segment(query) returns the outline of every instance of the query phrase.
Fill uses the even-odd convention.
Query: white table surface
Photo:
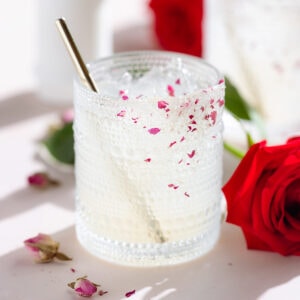
[[[1,3],[1,17],[0,36],[5,56],[1,55],[0,86],[0,295],[0,300],[81,299],[66,285],[77,277],[88,275],[89,279],[101,284],[101,288],[109,292],[99,299],[116,300],[125,298],[125,293],[135,289],[137,293],[129,299],[135,300],[162,299],[182,300],[217,299],[259,299],[263,300],[284,299],[300,299],[300,259],[296,257],[283,257],[278,254],[247,250],[243,236],[239,228],[229,224],[223,224],[220,240],[214,249],[206,256],[185,264],[169,267],[147,268],[133,268],[114,265],[98,259],[87,253],[77,242],[74,227],[74,179],[72,173],[62,173],[48,167],[49,172],[61,181],[61,186],[43,191],[30,188],[26,182],[26,177],[36,171],[45,170],[46,166],[37,157],[37,140],[44,134],[46,129],[57,117],[62,108],[54,107],[42,102],[35,94],[32,62],[33,60],[29,44],[34,40],[25,27],[31,25],[30,17],[34,12],[35,0],[18,1],[13,0],[6,4]],[[57,262],[49,264],[34,264],[22,241],[40,232],[47,233],[61,243],[60,250],[73,257],[72,262]],[[124,20],[124,24],[117,27],[131,36],[125,45],[124,34],[116,34],[119,49],[130,49],[130,45],[139,45],[139,41],[133,39],[129,27],[124,26],[128,20]],[[225,178],[229,177],[237,162],[228,155],[224,155]],[[18,40],[17,36],[28,41],[25,51],[28,55],[22,58],[17,55]],[[2,21],[9,20],[11,16],[20,23],[10,23],[10,29],[4,26]],[[139,48],[148,48],[150,44],[142,40]],[[71,272],[71,268],[76,269],[75,273]],[[96,294],[92,299],[100,298]],[[20,69],[17,74],[15,68]],[[11,62],[16,58],[15,64]]]

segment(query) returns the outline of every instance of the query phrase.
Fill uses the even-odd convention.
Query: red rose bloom
[[[203,0],[190,0],[186,1],[182,0],[151,0],[149,4],[150,7],[153,11],[155,19],[154,22],[154,28],[158,41],[163,48],[167,50],[185,53],[200,56],[202,55],[202,30],[203,8]]]
[[[300,138],[290,139],[285,145],[267,147],[265,141],[252,146],[228,182],[223,188],[223,191],[227,200],[228,210],[227,221],[242,228],[249,249],[255,249],[278,252],[283,255],[300,255]]]

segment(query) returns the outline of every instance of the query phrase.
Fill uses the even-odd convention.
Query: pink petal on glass
[[[196,99],[195,102],[195,104],[198,104],[199,103],[199,99]]]
[[[124,95],[125,93],[125,91],[124,90],[120,90],[119,93],[120,95]]]
[[[117,115],[119,117],[124,117],[126,115],[126,111],[125,110],[121,110]]]
[[[143,161],[147,162],[151,162],[151,158],[147,158]]]
[[[181,83],[180,78],[179,78],[175,81],[175,85],[176,84],[180,85]]]
[[[225,102],[224,99],[220,99],[216,102],[218,103],[220,107],[224,105]]]
[[[180,142],[183,142],[185,139],[184,135],[180,140]]]
[[[128,100],[130,98],[126,95],[122,95],[122,100]]]
[[[162,101],[158,101],[157,105],[158,103],[158,108],[161,109],[167,108],[166,107],[170,104],[168,102],[161,100]]]
[[[172,184],[168,184],[168,187],[171,188],[175,189],[175,190],[179,188],[179,186],[171,183]]]
[[[135,292],[137,291],[133,290],[128,292],[125,294],[125,297],[129,298],[130,297],[134,294],[135,294]]]
[[[170,147],[171,147],[177,143],[178,142],[174,141],[170,143],[169,146]]]
[[[160,131],[160,129],[158,128],[150,128],[148,131],[150,134],[155,135],[159,133]]]
[[[224,83],[224,79],[220,79],[222,80],[219,80],[218,84],[220,84]]]
[[[75,282],[74,289],[80,296],[90,297],[97,291],[97,287],[91,282],[87,279],[79,279]]]
[[[189,118],[192,119],[194,118],[194,115],[189,115]]]
[[[217,111],[212,111],[210,115],[213,125],[216,123],[217,113]]]
[[[173,87],[171,85],[167,85],[167,89],[169,96],[174,96],[175,95],[175,91]]]
[[[187,154],[189,158],[193,158],[196,152],[194,149],[191,153],[187,153]]]

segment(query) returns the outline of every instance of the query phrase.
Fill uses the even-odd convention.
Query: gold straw
[[[94,81],[89,74],[88,70],[82,58],[76,45],[70,32],[64,19],[60,18],[56,20],[56,24],[64,42],[67,49],[70,55],[74,65],[83,84],[93,91],[98,92]]]

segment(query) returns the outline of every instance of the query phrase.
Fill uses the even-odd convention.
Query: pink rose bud
[[[40,233],[36,236],[28,239],[24,241],[25,246],[33,256],[36,262],[41,263],[51,262],[55,257],[60,260],[70,260],[72,259],[62,253],[58,252],[59,244],[58,242],[54,241],[51,237],[51,236],[44,234]]]
[[[75,282],[72,282],[68,284],[69,287],[73,289],[74,289],[75,292],[81,296],[85,297],[89,297],[93,295],[93,294],[97,292],[97,289],[99,285],[94,283],[87,279],[87,276],[83,276],[85,277],[77,278]]]
[[[49,187],[51,185],[57,185],[58,183],[58,181],[54,180],[49,177],[47,173],[42,172],[38,172],[28,176],[27,180],[29,185],[34,187],[41,188],[41,189]]]
[[[63,113],[61,116],[61,121],[62,119],[63,123],[69,123],[73,122],[74,118],[74,113],[73,109],[69,109],[64,112]]]

